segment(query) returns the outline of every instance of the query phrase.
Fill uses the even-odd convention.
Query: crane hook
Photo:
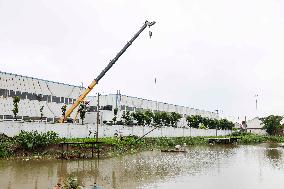
[[[152,33],[153,32],[149,31],[149,36],[151,40],[152,34]]]

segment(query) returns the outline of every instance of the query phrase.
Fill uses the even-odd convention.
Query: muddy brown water
[[[217,146],[197,146],[188,148],[188,153],[164,153],[157,151],[152,151],[101,160],[42,160],[14,161],[0,160],[0,189],[39,189],[52,188],[56,183],[61,182],[70,175],[76,176],[79,182],[87,188],[94,182],[98,183],[102,189],[152,189],[157,188],[166,189],[170,188],[181,189],[195,188],[193,189],[228,189],[251,189],[284,188],[284,148],[280,147],[276,144],[262,144],[258,145]]]

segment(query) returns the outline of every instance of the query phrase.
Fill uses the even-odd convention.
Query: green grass
[[[154,149],[159,149],[172,148],[178,144],[182,145],[184,142],[188,145],[208,145],[208,138],[212,137],[170,137],[148,138],[144,138],[140,140],[136,140],[139,138],[131,136],[133,137],[123,137],[123,139],[112,137],[103,138],[99,138],[99,141],[103,143],[102,147],[106,154],[108,154],[107,157],[111,157],[124,154],[131,153],[135,153],[139,151]],[[284,143],[284,136],[269,136],[259,135],[248,133],[236,133],[231,134],[230,136],[239,138],[238,144],[254,144],[267,142]],[[17,137],[11,138],[4,138],[0,139],[0,158],[4,158],[14,156],[19,156],[20,154],[16,152],[22,151],[29,150],[24,148],[19,141],[19,137],[15,136]],[[73,138],[69,139],[63,138],[59,138],[54,145],[56,145],[63,141],[66,142],[94,142],[97,140],[94,138]],[[34,153],[38,153],[42,155],[56,153],[53,148],[47,153],[41,149],[34,148],[33,151]],[[73,146],[83,147],[91,147],[91,144],[82,144],[78,145],[76,144]],[[43,144],[49,144],[48,140],[43,142]],[[229,136],[217,136],[220,138],[229,137]],[[216,138],[214,135],[212,138]],[[52,144],[54,141],[52,138]],[[77,151],[76,147],[74,150]]]

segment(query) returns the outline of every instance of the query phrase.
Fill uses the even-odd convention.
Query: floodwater
[[[91,188],[90,185],[95,182],[103,189],[153,189],[157,188],[166,189],[170,188],[183,189],[193,188],[196,189],[251,189],[284,188],[284,148],[280,147],[276,144],[262,144],[258,145],[215,146],[197,146],[188,148],[188,153],[164,153],[157,151],[146,152],[103,160],[76,160],[72,161],[62,160],[40,160],[18,161],[12,161],[0,160],[0,189],[40,189],[51,188],[58,182],[63,183],[63,180],[70,175],[76,176],[79,182],[87,188]]]

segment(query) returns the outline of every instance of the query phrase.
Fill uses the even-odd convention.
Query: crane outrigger
[[[147,27],[147,26],[149,27],[153,26],[156,22],[155,21],[151,22],[150,22],[146,20],[145,22],[138,32],[132,37],[130,41],[128,41],[125,45],[117,54],[100,73],[97,78],[95,78],[92,82],[87,88],[72,105],[66,112],[64,116],[61,117],[60,122],[63,123],[71,114],[74,110],[80,103],[84,101],[85,98],[94,87],[94,86],[98,84],[98,83],[110,69],[120,57],[128,48],[135,40]],[[152,33],[149,33],[149,34],[151,38]]]

